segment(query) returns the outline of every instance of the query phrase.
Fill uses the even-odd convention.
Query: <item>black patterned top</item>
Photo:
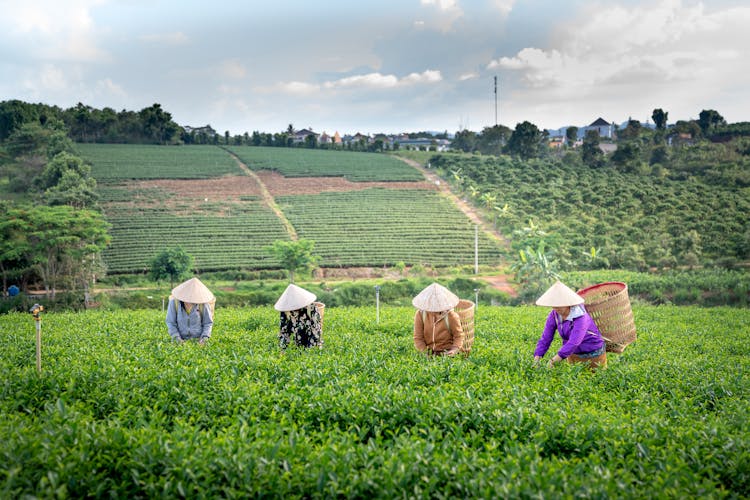
[[[281,349],[286,349],[293,338],[295,345],[308,348],[317,346],[322,347],[322,327],[321,316],[313,303],[307,306],[297,310],[280,313],[280,328],[279,337]]]

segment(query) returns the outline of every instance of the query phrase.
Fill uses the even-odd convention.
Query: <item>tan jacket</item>
[[[425,312],[418,310],[415,315],[414,322],[414,344],[417,350],[422,351],[428,350],[437,353],[450,349],[453,347],[460,349],[463,345],[464,335],[459,316],[456,312],[452,311],[447,312],[449,328],[445,320],[446,312]]]

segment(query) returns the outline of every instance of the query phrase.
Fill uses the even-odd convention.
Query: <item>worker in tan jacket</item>
[[[464,335],[459,316],[453,309],[459,302],[459,298],[446,288],[434,282],[417,295],[412,301],[413,305],[418,309],[414,319],[414,345],[417,350],[432,355],[452,356],[460,352],[463,345]]]

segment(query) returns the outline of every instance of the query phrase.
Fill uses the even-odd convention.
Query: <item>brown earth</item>
[[[160,188],[181,199],[190,199],[204,201],[207,197],[209,201],[218,201],[238,200],[242,196],[261,196],[260,188],[255,180],[247,176],[227,176],[218,178],[188,180],[166,179],[132,181],[127,184],[130,189],[147,189]]]
[[[287,178],[276,172],[270,171],[260,171],[255,174],[273,196],[296,195],[317,194],[323,192],[341,192],[361,190],[376,187],[392,189],[418,189],[433,190],[438,189],[433,184],[424,181],[412,182],[353,182],[341,177],[319,177]]]

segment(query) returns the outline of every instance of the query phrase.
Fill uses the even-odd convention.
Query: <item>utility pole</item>
[[[497,76],[494,76],[494,89],[495,109],[495,126],[499,125],[498,124],[497,109],[497,93],[498,95],[497,86]]]

